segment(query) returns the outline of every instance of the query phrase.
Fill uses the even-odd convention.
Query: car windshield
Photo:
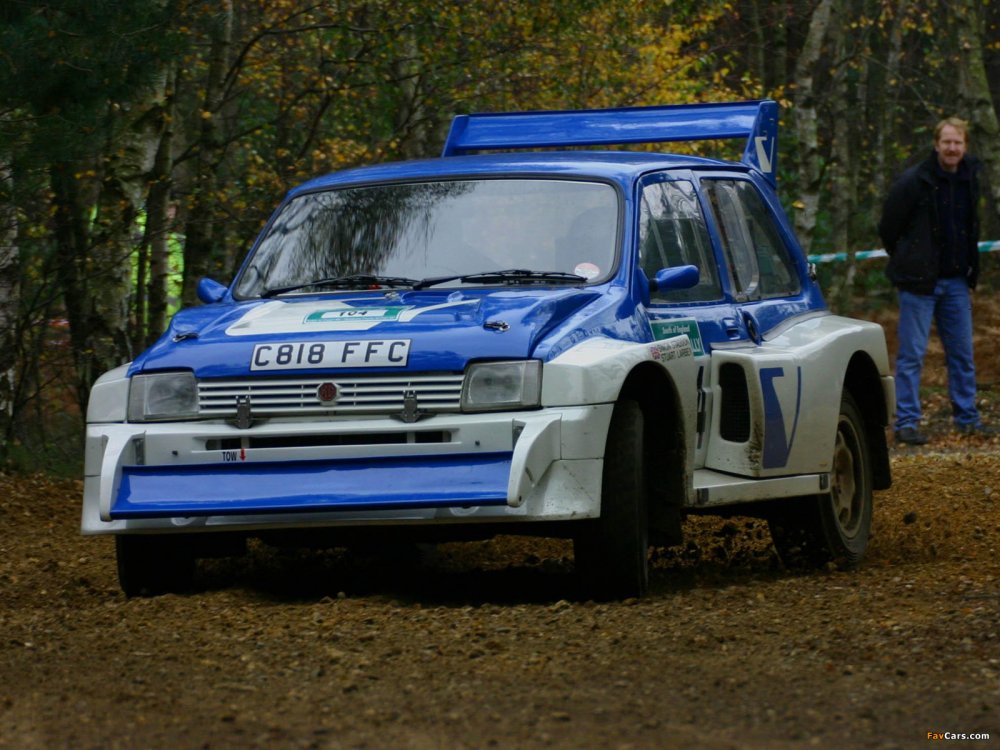
[[[236,283],[237,298],[362,288],[478,284],[594,283],[611,275],[616,255],[619,209],[616,189],[606,183],[548,179],[487,179],[380,185],[305,193],[289,202],[275,219]]]

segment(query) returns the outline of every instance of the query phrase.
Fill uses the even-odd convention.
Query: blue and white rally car
[[[181,589],[190,581],[197,557],[229,553],[251,537],[351,543],[483,538],[500,532],[572,537],[576,566],[590,594],[603,597],[639,596],[647,589],[649,545],[679,544],[685,514],[740,513],[768,517],[779,554],[856,564],[867,550],[874,492],[891,484],[885,432],[895,395],[882,328],[830,313],[775,194],[777,104],[765,102],[462,116],[455,118],[441,158],[359,168],[313,180],[291,191],[267,224],[230,286],[203,279],[199,307],[177,313],[164,337],[134,361],[107,373],[94,385],[88,409],[82,531],[116,536],[120,585],[128,595]],[[740,163],[669,154],[565,147],[735,138],[747,140]]]

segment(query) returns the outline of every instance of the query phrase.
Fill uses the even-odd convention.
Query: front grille
[[[313,377],[306,379],[246,378],[234,380],[201,380],[198,384],[200,414],[204,417],[232,418],[236,416],[238,400],[249,399],[253,416],[367,414],[395,414],[404,411],[404,400],[411,392],[416,399],[416,407],[423,413],[456,412],[460,410],[463,375],[451,373],[402,376],[381,376]],[[319,386],[332,382],[337,388],[337,398],[331,403],[323,403],[318,396]]]

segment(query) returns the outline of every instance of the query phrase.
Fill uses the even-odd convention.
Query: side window
[[[746,180],[711,180],[702,182],[717,225],[736,297],[741,300],[790,296],[800,292],[800,283],[787,248],[782,240],[772,216],[754,185]]]
[[[750,182],[736,182],[745,209],[749,235],[754,249],[760,274],[760,295],[765,298],[790,296],[797,294],[801,291],[800,281],[788,250],[782,239],[771,213],[757,190]]]
[[[663,268],[684,265],[696,265],[700,272],[699,283],[693,288],[652,293],[652,299],[659,302],[676,302],[709,301],[721,299],[722,291],[717,267],[705,223],[693,184],[687,180],[646,185],[643,191],[640,209],[640,261],[643,271],[650,277]]]

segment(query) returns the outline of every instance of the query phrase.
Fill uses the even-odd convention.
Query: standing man
[[[979,269],[978,245],[979,161],[967,154],[968,127],[966,122],[954,116],[939,122],[934,131],[934,151],[927,159],[904,172],[893,185],[884,204],[879,231],[890,259],[885,273],[899,291],[898,347],[896,361],[897,404],[895,430],[896,442],[921,446],[929,440],[918,428],[922,417],[919,385],[932,319],[944,347],[955,430],[965,434],[996,434],[996,430],[982,424],[976,404],[976,385],[973,355],[971,301],[970,291],[976,286]]]

